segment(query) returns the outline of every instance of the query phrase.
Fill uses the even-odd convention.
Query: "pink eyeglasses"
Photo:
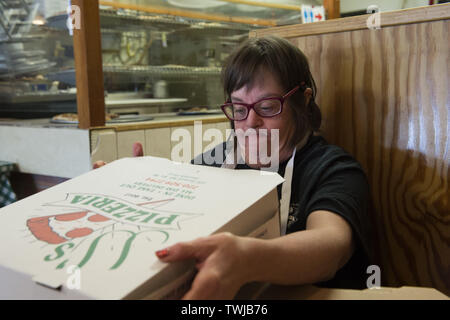
[[[283,108],[284,103],[286,99],[297,91],[301,86],[297,86],[291,90],[284,95],[280,97],[271,97],[262,99],[254,103],[250,104],[243,103],[239,102],[228,102],[220,106],[227,118],[233,121],[241,121],[247,119],[250,111],[252,108],[260,117],[273,117],[281,113]]]

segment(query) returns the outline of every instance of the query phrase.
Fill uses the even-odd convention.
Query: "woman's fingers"
[[[94,162],[93,167],[93,169],[96,169],[101,167],[107,164],[106,162],[102,160],[97,160],[99,161]]]
[[[138,142],[135,142],[133,145],[133,157],[140,157],[144,156],[142,144]]]
[[[217,249],[217,242],[215,238],[210,236],[211,237],[201,237],[191,241],[184,242],[180,242],[174,245],[164,249],[155,252],[156,256],[163,262],[172,262],[189,259],[195,259],[197,262],[197,267],[212,253]]]
[[[190,242],[182,242],[176,244],[172,246],[155,252],[156,256],[163,262],[172,262],[189,259],[196,258],[199,256],[196,252],[197,248]]]
[[[170,247],[155,252],[158,258],[165,262],[171,262],[193,258],[195,258],[199,264],[206,259],[209,255],[230,243],[233,239],[231,234],[227,233],[222,233],[206,237],[201,237],[191,241],[184,242],[180,242]]]
[[[190,289],[182,298],[184,300],[192,300],[219,299],[217,298],[226,299],[220,294],[223,292],[219,275],[216,274],[207,270],[201,270],[197,275],[194,280]],[[230,294],[231,295],[226,298],[230,299],[234,297]]]
[[[237,291],[246,281],[246,271],[247,265],[243,258],[245,256],[244,247],[240,242],[245,240],[228,233],[221,233],[206,237],[199,238],[189,242],[182,242],[156,252],[157,257],[162,261],[167,263],[189,259],[195,259],[198,272],[189,291],[182,299],[229,299],[233,298]]]
[[[135,142],[132,147],[133,151],[133,157],[140,157],[144,156],[142,144],[138,142]],[[101,167],[107,164],[108,163],[102,160],[99,160],[93,163],[93,169],[96,169]]]

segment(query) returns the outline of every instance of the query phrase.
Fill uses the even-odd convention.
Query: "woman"
[[[258,148],[252,147],[251,136],[270,145],[276,135],[278,145],[276,157],[272,153],[270,158],[279,160],[278,173],[286,179],[278,191],[280,202],[281,228],[282,236],[276,239],[264,240],[237,236],[225,233],[176,244],[155,253],[160,260],[168,263],[186,259],[196,259],[198,272],[189,291],[184,298],[189,299],[232,299],[244,283],[258,281],[279,284],[318,284],[336,287],[361,288],[365,285],[366,271],[370,250],[369,224],[367,213],[368,191],[367,179],[359,164],[348,154],[340,148],[329,144],[321,137],[315,134],[319,129],[321,120],[320,112],[314,101],[316,89],[306,58],[300,50],[285,40],[277,37],[265,37],[248,40],[229,57],[223,71],[224,90],[228,101],[221,107],[236,130],[245,133],[237,136],[236,154],[244,160],[241,164],[235,158],[226,165],[216,161],[211,165],[231,167],[237,169],[260,169],[268,165],[260,157]],[[211,164],[204,159],[214,157],[216,149],[201,156],[195,163]],[[224,155],[216,159],[231,157],[224,151]],[[253,134],[246,135],[250,130]]]

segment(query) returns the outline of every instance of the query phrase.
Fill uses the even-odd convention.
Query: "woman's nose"
[[[256,128],[262,126],[263,122],[263,119],[253,110],[255,109],[250,109],[248,116],[246,120],[246,124],[248,128]]]

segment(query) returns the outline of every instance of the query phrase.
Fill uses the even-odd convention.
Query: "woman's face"
[[[288,159],[291,155],[294,147],[290,145],[289,141],[294,131],[294,123],[292,114],[289,104],[285,101],[283,107],[283,111],[279,114],[271,118],[261,117],[251,109],[246,120],[234,121],[236,133],[241,151],[245,161],[251,168],[272,167],[278,167],[278,163],[273,163],[275,161],[282,162]],[[252,87],[245,86],[231,93],[231,102],[240,102],[250,104],[269,97],[281,97],[286,93],[269,71],[260,71],[254,82]],[[266,156],[270,158],[272,162],[268,165]]]

